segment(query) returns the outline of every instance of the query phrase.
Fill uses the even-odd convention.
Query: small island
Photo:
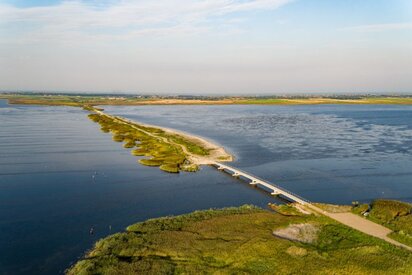
[[[325,216],[303,210],[292,205],[271,206],[272,211],[246,205],[241,207],[198,211],[181,216],[152,219],[129,226],[125,233],[118,233],[98,241],[93,249],[81,260],[68,270],[66,274],[208,274],[212,273],[227,274],[300,274],[304,271],[308,274],[378,274],[390,270],[391,274],[409,274],[412,270],[412,253],[406,249],[398,247],[350,228]],[[412,238],[411,204],[384,200],[378,200],[372,203],[370,218],[387,217],[382,222],[389,220],[403,230],[405,238]],[[361,205],[344,206],[318,205],[333,212],[348,211],[363,212],[365,207]],[[401,216],[393,216],[399,209]]]

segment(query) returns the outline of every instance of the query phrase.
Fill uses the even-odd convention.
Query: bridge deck
[[[273,196],[274,195],[282,195],[287,198],[291,200],[301,204],[304,205],[309,203],[309,201],[289,191],[278,186],[268,182],[253,175],[247,172],[218,162],[215,162],[212,164],[220,170],[224,170],[232,172],[232,176],[241,176],[250,180],[251,180],[250,184],[253,185],[260,185],[265,187],[272,191]]]

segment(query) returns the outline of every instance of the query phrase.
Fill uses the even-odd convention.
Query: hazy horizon
[[[0,0],[0,91],[24,91],[74,93],[104,93],[189,95],[276,95],[301,94],[411,94],[412,87],[412,2],[407,0],[349,0],[345,1],[297,0],[163,0],[156,1],[142,0],[69,1],[47,0],[36,1]]]
[[[182,96],[205,97],[317,97],[315,96],[323,97],[346,96],[372,96],[370,97],[379,96],[389,96],[410,97],[412,96],[412,92],[378,92],[374,93],[362,92],[311,92],[304,93],[300,92],[276,93],[237,93],[239,94],[231,93],[196,93],[184,92],[166,93],[168,92],[160,93],[142,93],[131,91],[55,91],[40,90],[36,91],[22,90],[6,90],[4,91],[0,91],[0,94],[40,94],[70,95],[91,96],[95,95],[110,96],[148,96],[177,97]]]

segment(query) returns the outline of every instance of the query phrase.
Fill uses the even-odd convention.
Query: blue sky
[[[412,92],[412,1],[407,0],[161,0],[53,1],[49,0],[31,1],[14,0],[0,2],[0,90],[92,91],[158,93],[223,94],[263,94],[327,92],[335,93],[340,92]]]

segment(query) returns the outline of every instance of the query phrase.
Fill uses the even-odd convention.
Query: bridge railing
[[[221,164],[217,162],[216,161],[215,165],[223,167],[228,167],[228,169],[236,170],[244,174],[249,175],[254,178],[258,180],[266,183],[273,186],[274,187],[285,193],[292,195],[297,198],[307,203],[310,203],[310,201],[292,192],[281,187],[266,180],[256,176],[252,174],[251,173],[238,168],[232,167],[225,164]]]

